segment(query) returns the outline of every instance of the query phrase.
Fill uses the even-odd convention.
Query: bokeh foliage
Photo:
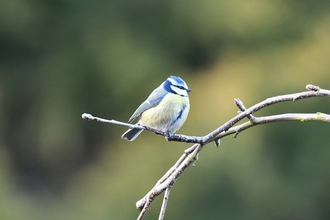
[[[0,5],[0,194],[0,219],[135,219],[138,213],[134,209],[135,202],[143,196],[189,145],[165,142],[163,138],[145,132],[136,141],[129,143],[119,138],[126,128],[84,121],[79,116],[85,112],[104,117],[125,121],[145,97],[169,75],[181,75],[192,89],[190,117],[179,133],[203,136],[236,114],[237,110],[233,103],[233,98],[240,98],[247,107],[270,96],[301,91],[309,82],[330,90],[330,2],[325,0],[283,1],[268,0],[228,1],[161,1],[140,0],[136,1],[72,0],[1,0]],[[222,147],[218,150],[211,145],[202,152],[196,168],[189,168],[173,188],[165,219],[329,219],[330,156],[328,124],[287,122],[257,127],[244,132],[235,139],[228,137],[222,140]],[[261,111],[258,115],[292,112],[330,112],[330,101],[324,98],[276,105]],[[157,200],[145,219],[156,219],[161,198]]]

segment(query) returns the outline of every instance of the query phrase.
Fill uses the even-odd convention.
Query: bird
[[[148,97],[136,110],[129,119],[127,123],[132,123],[135,119],[140,118],[136,125],[147,126],[152,128],[166,133],[166,137],[170,137],[174,133],[179,130],[186,120],[187,119],[190,108],[189,98],[188,94],[191,90],[187,85],[184,80],[177,76],[170,75],[158,88],[154,89]],[[132,129],[128,129],[120,138],[130,141],[134,141],[143,130],[144,129],[134,128]]]

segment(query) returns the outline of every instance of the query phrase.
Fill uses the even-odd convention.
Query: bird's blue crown
[[[184,80],[177,76],[173,76],[173,75],[169,77],[168,80],[174,80],[172,81],[176,82],[177,85],[179,85],[187,87],[186,82],[185,84]],[[173,84],[175,84],[174,82]]]
[[[187,87],[187,85],[184,81],[184,80],[177,76],[171,76],[169,77],[168,77],[164,83],[164,89],[168,92],[176,94],[176,93],[171,87],[171,85],[179,88],[182,89],[189,91],[191,90]]]

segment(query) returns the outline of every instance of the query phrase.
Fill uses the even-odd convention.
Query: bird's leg
[[[165,139],[167,140],[173,136],[173,133],[172,132],[168,130],[166,133]]]

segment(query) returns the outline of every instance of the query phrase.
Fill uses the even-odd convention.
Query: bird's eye
[[[180,89],[184,90],[186,89],[182,86],[175,86]]]

